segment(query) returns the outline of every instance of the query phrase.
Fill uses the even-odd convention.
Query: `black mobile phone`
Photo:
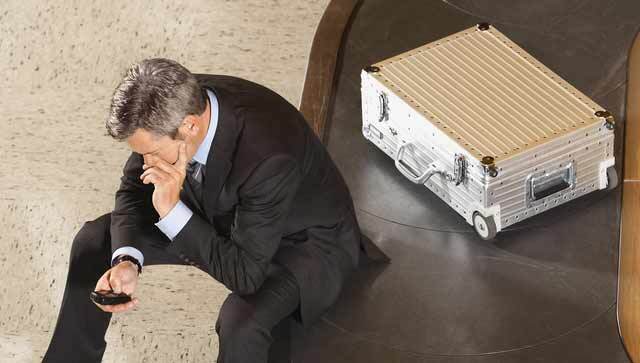
[[[98,290],[96,291],[92,291],[90,295],[91,300],[99,304],[104,305],[113,305],[122,304],[131,301],[131,297],[125,293],[117,294],[110,290]]]

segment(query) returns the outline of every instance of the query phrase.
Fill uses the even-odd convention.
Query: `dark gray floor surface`
[[[620,187],[611,192],[597,192],[504,229],[493,244],[480,240],[461,217],[430,191],[407,180],[396,170],[393,161],[364,138],[361,131],[360,71],[363,67],[485,21],[490,22],[511,39],[613,114],[617,121],[616,161],[619,174],[621,165],[628,50],[640,24],[640,2],[592,0],[573,1],[477,0],[434,1],[422,0],[364,0],[345,38],[334,105],[330,113],[328,148],[351,189],[363,231],[392,258],[391,264],[358,270],[335,305],[316,326],[306,331],[294,326],[294,362],[432,362],[436,363],[589,362],[608,363],[629,362],[617,333],[616,300],[620,206]]]

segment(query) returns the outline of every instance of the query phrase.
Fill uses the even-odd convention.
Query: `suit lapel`
[[[230,99],[224,90],[215,87],[207,83],[205,86],[215,93],[219,104],[218,124],[207,159],[202,195],[202,204],[207,216],[211,219],[219,210],[217,207],[218,197],[230,171],[232,164],[231,160],[236,146],[236,142],[239,131],[239,126],[230,104]]]
[[[187,204],[188,207],[201,215],[207,215],[202,208],[202,203],[195,194],[189,182],[185,181],[183,188],[180,193],[180,199]]]

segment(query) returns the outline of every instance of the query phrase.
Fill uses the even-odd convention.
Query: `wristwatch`
[[[142,272],[142,267],[139,261],[135,258],[129,255],[124,254],[120,254],[122,255],[119,255],[113,260],[112,267],[123,261],[130,261],[136,264],[138,268],[138,274],[139,276]]]

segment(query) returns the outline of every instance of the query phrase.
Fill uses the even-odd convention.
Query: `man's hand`
[[[152,200],[153,204],[161,219],[169,213],[179,200],[181,189],[186,176],[186,168],[187,162],[185,148],[185,143],[182,141],[179,147],[178,158],[175,164],[171,164],[159,157],[152,155],[144,155],[145,163],[143,166],[144,171],[140,177],[144,184],[153,183],[155,188],[153,193]]]
[[[110,269],[106,271],[98,281],[94,290],[112,290],[116,293],[120,293],[123,292],[131,296],[135,290],[138,279],[138,269],[136,265],[130,261],[123,261],[114,266]],[[124,304],[110,305],[103,305],[95,303],[99,308],[106,312],[123,312],[131,309],[138,304],[138,298],[132,298],[132,300]]]

